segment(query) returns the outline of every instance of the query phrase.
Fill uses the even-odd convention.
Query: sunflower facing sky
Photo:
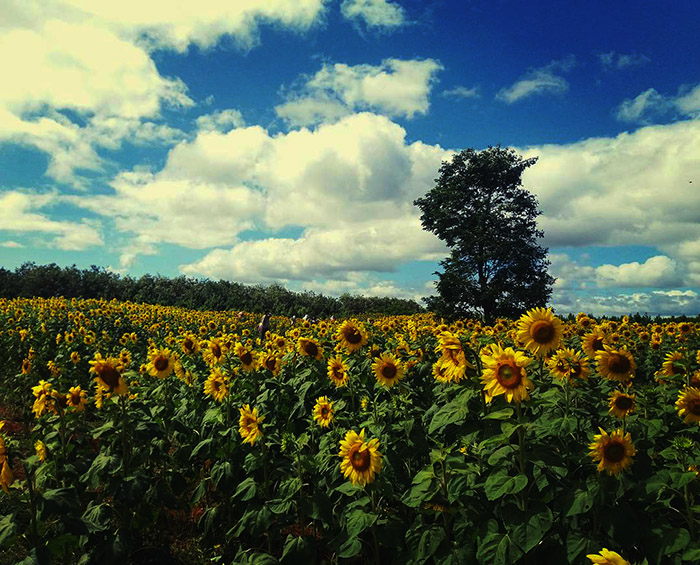
[[[353,429],[347,432],[344,439],[340,443],[340,449],[339,456],[341,460],[340,469],[344,477],[348,479],[354,484],[362,486],[373,482],[382,467],[382,455],[379,451],[379,442],[376,438],[366,441],[364,427],[358,435]]]
[[[517,337],[531,353],[539,357],[545,357],[552,351],[558,348],[563,336],[563,325],[561,321],[552,314],[551,308],[535,308],[530,310],[520,318],[518,322]]]
[[[601,433],[594,436],[594,440],[589,446],[590,451],[589,455],[594,459],[592,460],[599,462],[598,467],[599,472],[607,471],[609,475],[617,475],[629,466],[632,462],[632,457],[636,454],[636,450],[633,444],[629,433],[623,434],[622,430],[616,430],[608,435],[606,431],[599,427]]]
[[[529,399],[529,391],[533,390],[534,385],[527,377],[526,367],[533,361],[522,352],[517,352],[509,347],[504,350],[500,344],[494,344],[489,348],[482,351],[481,359],[484,369],[481,381],[484,386],[487,401],[489,402],[496,396],[504,394],[507,402],[513,401],[518,403]]]

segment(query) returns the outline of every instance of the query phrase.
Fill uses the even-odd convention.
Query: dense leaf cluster
[[[93,265],[90,269],[79,269],[75,266],[62,268],[55,264],[43,265],[28,262],[12,271],[0,267],[0,298],[29,297],[103,298],[180,307],[201,310],[240,310],[258,312],[269,310],[277,315],[323,317],[356,315],[362,313],[378,313],[392,315],[410,315],[424,310],[416,301],[389,297],[367,297],[360,295],[344,294],[337,298],[311,292],[293,292],[278,284],[268,285],[248,285],[222,280],[200,280],[183,276],[175,278],[147,274],[137,279],[129,276],[123,276]]]

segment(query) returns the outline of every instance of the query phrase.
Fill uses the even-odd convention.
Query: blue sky
[[[700,70],[698,63],[697,3],[442,1],[333,0],[207,1],[94,3],[87,0],[11,1],[5,4],[0,45],[4,88],[0,94],[0,265],[10,269],[28,260],[86,267],[94,263],[134,277],[147,273],[231,279],[247,283],[281,282],[289,287],[333,294],[348,292],[418,298],[431,292],[437,263],[447,252],[440,241],[422,230],[413,201],[431,188],[441,162],[458,150],[501,143],[540,160],[524,175],[525,186],[538,196],[543,213],[540,219],[556,282],[551,304],[560,312],[694,314],[700,312]]]

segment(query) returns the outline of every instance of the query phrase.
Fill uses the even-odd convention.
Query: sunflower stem
[[[687,517],[690,536],[692,541],[696,540],[695,539],[695,526],[693,514],[692,510],[691,497],[689,489],[688,484],[684,484],[684,498]]]
[[[519,468],[522,475],[526,476],[525,433],[523,426],[523,412],[520,403],[515,403],[518,420],[518,429],[517,429],[519,444]],[[527,512],[527,496],[526,491],[524,488],[521,492],[521,504],[523,512]]]
[[[371,529],[373,540],[373,545],[375,561],[375,565],[381,565],[380,555],[379,550],[379,544],[376,532],[376,521],[371,525]],[[377,507],[374,489],[371,489],[371,500],[373,513],[378,517]]]

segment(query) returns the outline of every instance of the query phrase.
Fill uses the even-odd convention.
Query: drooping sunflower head
[[[609,413],[619,418],[623,418],[636,409],[636,395],[632,394],[624,393],[616,389],[609,399]]]
[[[328,377],[334,385],[338,388],[346,386],[349,380],[348,371],[348,366],[339,355],[329,359],[327,366],[327,371]]]
[[[589,446],[590,451],[589,455],[594,459],[592,460],[599,462],[598,467],[599,472],[607,471],[609,475],[617,475],[632,463],[632,457],[636,454],[636,450],[633,444],[629,433],[623,435],[622,430],[616,430],[608,435],[606,431],[599,427],[601,433],[594,436],[594,440]]]
[[[679,392],[679,396],[675,404],[679,417],[683,418],[685,423],[688,424],[696,422],[700,423],[700,389],[695,387],[687,387]]]
[[[607,379],[623,382],[627,382],[634,377],[636,369],[636,365],[633,357],[631,353],[625,349],[614,349],[606,345],[604,350],[596,355],[596,361],[598,373],[603,377]]]
[[[300,355],[319,360],[323,359],[323,349],[317,341],[311,338],[299,337],[297,344],[297,351]]]
[[[333,406],[333,402],[330,402],[326,396],[322,396],[317,399],[313,412],[313,418],[320,426],[325,428],[329,427],[334,418],[335,412]]]
[[[363,428],[358,435],[353,429],[347,432],[344,439],[340,443],[340,449],[339,456],[341,460],[340,468],[345,478],[349,479],[354,484],[364,486],[374,481],[382,466],[382,455],[379,451],[379,440],[375,438],[368,441],[365,438],[365,431]]]
[[[372,368],[376,379],[379,383],[388,388],[392,387],[404,377],[405,370],[403,364],[392,353],[382,353],[377,360],[373,363]]]
[[[481,358],[484,369],[481,379],[488,400],[504,393],[507,402],[515,401],[517,403],[529,399],[529,393],[534,387],[533,383],[527,378],[526,368],[532,360],[523,353],[514,351],[510,346],[504,350],[500,345],[494,344],[488,349],[482,350]]]
[[[335,335],[340,344],[345,348],[348,353],[352,353],[367,344],[367,338],[363,327],[353,320],[345,320],[339,327]]]
[[[263,435],[260,426],[261,422],[264,420],[264,416],[259,416],[257,408],[251,410],[250,406],[247,404],[239,409],[240,414],[239,423],[239,432],[244,442],[253,445]]]
[[[561,321],[552,314],[551,308],[534,308],[523,315],[518,322],[518,328],[517,337],[522,341],[526,348],[538,357],[544,357],[551,351],[556,349],[561,341],[563,334],[563,325]]]

